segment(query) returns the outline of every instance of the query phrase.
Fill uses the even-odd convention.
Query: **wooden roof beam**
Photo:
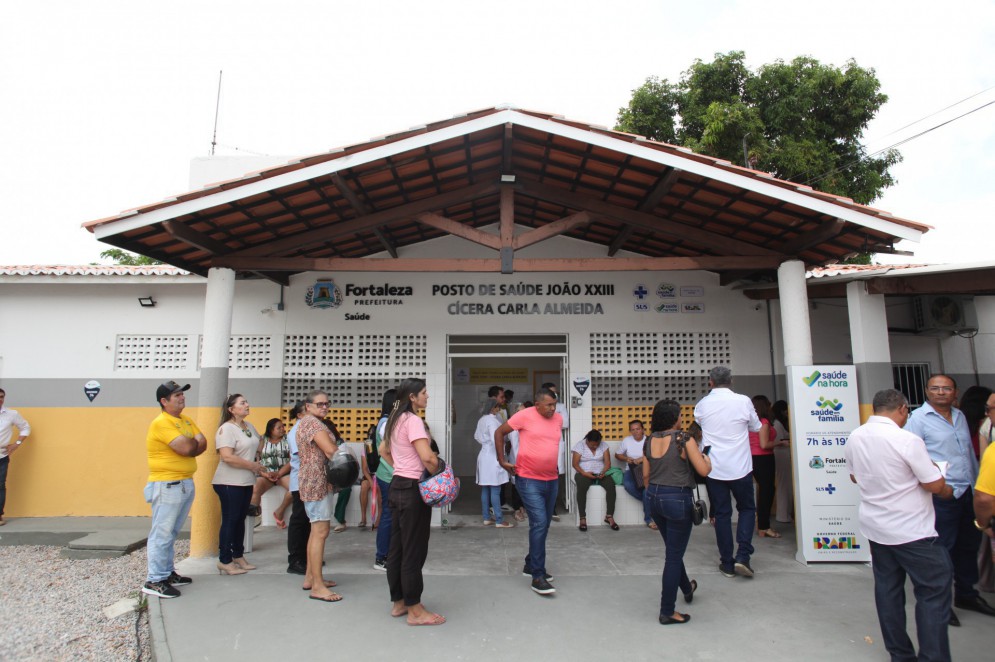
[[[197,249],[202,250],[212,255],[221,255],[230,252],[230,248],[226,245],[176,220],[163,221],[163,226],[169,235],[179,241]]]
[[[562,205],[569,208],[588,211],[639,227],[648,229],[684,242],[693,242],[706,249],[738,255],[770,256],[781,255],[778,252],[743,241],[632,209],[626,209],[595,198],[570,192],[563,189],[529,181],[521,180],[518,185],[522,194]]]
[[[501,250],[503,240],[499,237],[434,213],[426,212],[414,217],[416,221],[422,224],[495,250]]]
[[[595,218],[586,211],[564,217],[514,237],[512,246],[515,251],[583,226],[590,224]]]
[[[612,241],[609,247],[607,255],[610,257],[614,256],[621,248],[629,238],[634,231],[634,227],[630,225],[624,225]]]
[[[213,260],[213,266],[245,270],[265,269],[276,271],[429,272],[501,272],[501,259],[469,259],[367,258],[288,258],[220,257]],[[707,270],[712,271],[727,269],[774,269],[781,260],[781,256],[753,256],[717,257],[700,257],[638,258],[515,258],[516,272],[579,272]]]
[[[664,177],[660,178],[656,184],[638,207],[640,212],[651,212],[670,191],[682,172],[679,168],[671,168]],[[611,257],[617,253],[632,234],[634,228],[629,225],[625,225],[611,242],[607,255]]]
[[[395,244],[386,236],[381,228],[377,227],[371,230],[378,240],[391,257],[396,258],[398,257],[397,248]]]
[[[821,224],[812,230],[801,234],[794,238],[783,243],[780,248],[781,252],[787,255],[796,256],[800,253],[812,247],[829,240],[839,235],[846,226],[846,222],[840,219],[834,219],[833,221]]]
[[[504,128],[502,147],[502,174],[512,174],[512,158],[513,152],[512,148],[513,134],[513,123],[505,123]]]
[[[434,211],[497,193],[499,189],[499,183],[491,181],[469,186],[432,196],[349,220],[340,222],[280,239],[266,242],[250,248],[231,253],[230,256],[243,257],[275,256],[284,252],[324,243],[338,238],[410,218],[422,213]]]

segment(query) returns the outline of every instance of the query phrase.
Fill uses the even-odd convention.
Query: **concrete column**
[[[865,281],[852,281],[846,286],[852,353],[855,366],[862,423],[871,415],[873,396],[877,391],[888,388],[893,388],[894,384],[891,362],[884,295],[872,295],[867,293]]]
[[[812,364],[813,358],[808,302],[804,264],[797,260],[790,260],[781,264],[778,269],[778,282],[783,342],[784,346],[784,362],[786,366],[803,365]]]
[[[198,470],[195,476],[196,496],[191,513],[191,557],[205,557],[217,554],[220,509],[218,499],[211,484],[218,460],[214,444],[221,406],[228,392],[229,354],[235,283],[235,271],[223,268],[211,268],[208,273],[203,330],[203,344],[196,421],[208,440],[207,450],[198,459]]]

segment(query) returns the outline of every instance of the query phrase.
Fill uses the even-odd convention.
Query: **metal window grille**
[[[894,383],[894,388],[902,392],[909,401],[910,408],[914,409],[926,402],[926,384],[931,374],[930,363],[893,363],[892,367]]]

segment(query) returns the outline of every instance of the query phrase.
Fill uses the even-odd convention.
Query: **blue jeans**
[[[493,509],[493,520],[499,524],[503,522],[503,515],[500,502],[501,491],[503,486],[499,486],[481,485],[481,494],[482,516],[485,521],[492,519],[491,512]]]
[[[718,480],[706,477],[709,494],[715,505],[715,534],[721,562],[725,566],[730,566],[736,561],[748,563],[753,552],[752,539],[756,515],[752,472],[740,478],[733,480]],[[732,498],[735,498],[738,517],[736,540],[738,547],[734,556],[731,522],[732,510]]]
[[[693,502],[691,489],[650,484],[646,491],[646,500],[650,507],[650,513],[665,543],[665,562],[662,577],[660,616],[669,618],[675,611],[678,586],[685,593],[691,592],[691,584],[684,565],[683,558],[693,529],[692,514]]]
[[[6,456],[0,459],[0,518],[2,518],[4,511],[6,495],[6,481],[9,465],[9,456]]]
[[[392,510],[388,504],[388,498],[390,491],[390,483],[385,482],[378,478],[375,478],[378,489],[381,495],[381,511],[376,540],[376,560],[385,560],[389,551],[391,532]]]
[[[230,564],[234,558],[242,558],[244,554],[245,520],[247,516],[252,494],[252,486],[216,485],[212,485],[220,500],[221,510],[221,519],[219,533],[219,561],[223,564]]]
[[[946,548],[953,566],[953,575],[954,595],[956,599],[968,599],[980,595],[975,586],[979,579],[979,571],[977,556],[983,534],[974,527],[973,490],[969,488],[958,498],[945,500],[934,496],[935,527],[941,544]]]
[[[147,483],[144,489],[145,500],[152,505],[152,521],[147,543],[147,560],[148,568],[147,581],[155,582],[167,579],[174,570],[175,542],[180,530],[187,518],[194,499],[195,490],[192,478],[176,481],[159,481]]]
[[[885,646],[894,662],[916,661],[931,662],[951,660],[948,635],[948,625],[951,609],[951,592],[952,564],[946,549],[939,539],[931,537],[897,545],[885,545],[870,541],[875,588],[875,603]],[[911,579],[916,599],[915,615],[919,648],[918,658],[906,630],[906,598],[905,581],[907,575]]]
[[[632,472],[635,470],[642,471],[641,465],[637,465],[634,469],[630,468],[626,469],[623,474],[623,487],[626,492],[634,498],[641,501],[643,505],[644,522],[648,524],[651,520],[651,512],[649,503],[645,496],[645,489],[641,489],[637,488]]]
[[[546,480],[533,479],[519,476],[515,481],[529,520],[529,552],[525,558],[525,567],[531,571],[533,579],[542,578],[546,575],[546,540],[558,492],[558,479]]]

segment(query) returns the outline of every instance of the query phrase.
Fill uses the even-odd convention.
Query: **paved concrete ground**
[[[693,605],[677,605],[694,616],[687,626],[660,626],[657,621],[663,548],[659,535],[643,527],[626,527],[617,533],[601,527],[582,534],[565,521],[555,525],[550,535],[548,571],[556,577],[557,595],[543,598],[529,590],[529,580],[520,575],[527,546],[527,525],[505,530],[455,524],[452,530],[433,530],[426,570],[425,605],[447,617],[445,626],[413,628],[390,616],[385,574],[372,569],[374,533],[353,528],[328,538],[326,576],[336,580],[344,601],[332,605],[308,600],[299,576],[286,574],[285,532],[269,528],[257,529],[251,561],[260,568],[240,577],[218,576],[212,559],[187,559],[179,570],[196,578],[177,600],[152,600],[157,659],[194,660],[301,659],[309,655],[354,659],[534,660],[615,657],[628,660],[673,659],[706,660],[887,660],[874,611],[871,569],[861,564],[826,564],[807,567],[795,562],[791,531],[782,540],[756,539],[755,580],[725,578],[717,572],[713,530],[706,524],[695,529],[685,561],[690,575],[700,583]],[[961,611],[962,629],[950,628],[954,659],[987,660],[995,637],[995,619]],[[910,630],[915,620],[909,607]]]
[[[713,530],[706,524],[695,529],[685,560],[690,575],[700,584],[692,606],[679,601],[678,609],[693,614],[688,626],[660,626],[657,621],[663,548],[659,535],[643,527],[625,527],[617,533],[600,526],[582,534],[568,520],[554,525],[549,538],[549,571],[556,576],[556,596],[537,597],[520,571],[527,546],[527,525],[507,530],[462,525],[456,516],[451,530],[433,530],[426,574],[425,604],[448,617],[446,625],[429,628],[408,628],[401,619],[390,619],[385,573],[372,570],[374,533],[354,528],[328,537],[326,576],[337,580],[344,601],[330,605],[308,600],[299,576],[286,574],[285,532],[267,526],[256,530],[251,560],[260,568],[240,577],[218,576],[212,559],[187,559],[179,567],[196,580],[177,600],[149,600],[154,654],[159,661],[297,659],[313,655],[366,659],[531,660],[541,656],[553,660],[613,656],[628,660],[673,659],[700,660],[886,660],[873,604],[871,568],[858,564],[823,564],[806,567],[796,562],[790,530],[782,540],[755,539],[755,580],[725,578],[717,572]],[[0,530],[0,544],[66,544],[74,540],[131,544],[147,536],[148,518],[41,518],[12,520]],[[950,629],[953,658],[957,660],[988,660],[995,638],[995,619],[960,610],[963,627]],[[914,618],[909,595],[909,626],[914,635]]]
[[[58,517],[54,518],[21,518],[9,519],[7,524],[0,529],[0,545],[46,545],[63,547],[62,556],[69,558],[81,559],[92,558],[104,558],[126,554],[145,546],[150,525],[150,519],[146,517]],[[181,531],[180,538],[189,537],[189,526]]]

